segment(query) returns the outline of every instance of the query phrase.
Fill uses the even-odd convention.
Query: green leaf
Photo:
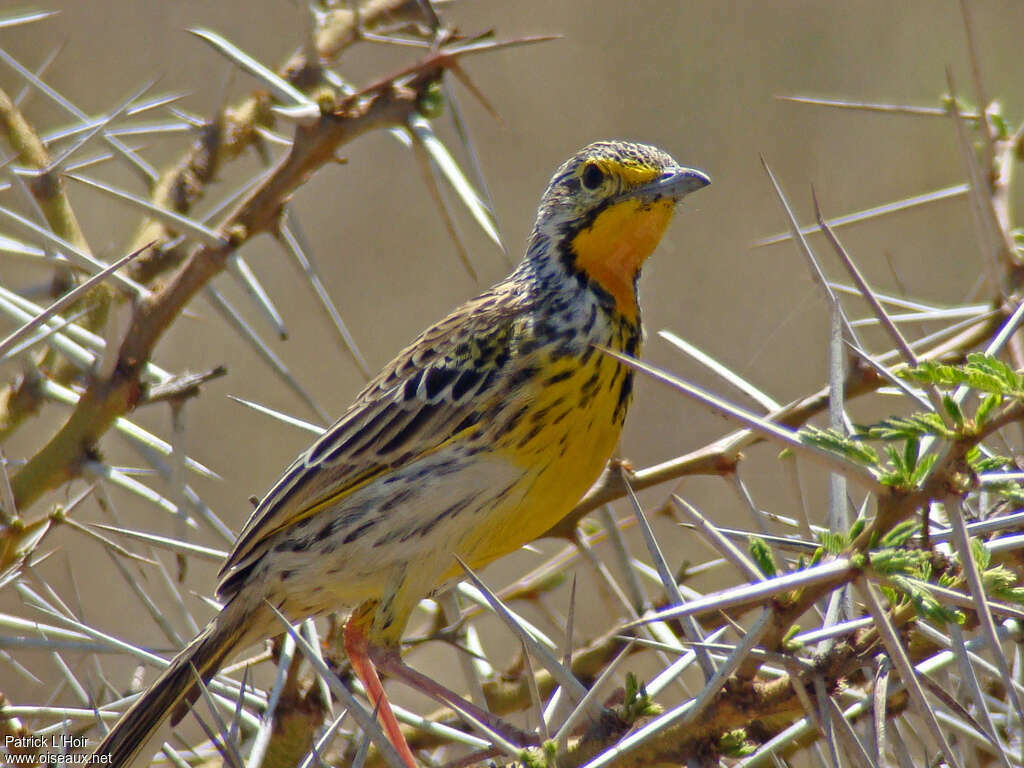
[[[792,639],[800,633],[800,625],[793,624],[786,632],[781,642],[781,646],[788,651],[798,651],[803,648],[803,644]]]
[[[429,84],[420,99],[418,105],[418,111],[426,118],[431,119],[439,117],[443,114],[445,101],[443,91],[440,82],[434,81]]]
[[[947,437],[954,437],[956,433],[947,428],[939,414],[931,412],[918,412],[907,416],[899,417],[892,417],[871,425],[857,425],[858,438],[891,441],[903,440],[928,436]]]
[[[639,682],[633,672],[627,672],[625,683],[625,694],[621,712],[621,717],[630,724],[638,718],[660,714],[662,707],[652,701],[646,690],[645,684]]]
[[[968,456],[968,464],[975,473],[989,473],[1004,469],[1008,467],[1012,467],[1013,463],[1010,458],[1003,456],[983,456],[980,451],[975,451],[973,456]]]
[[[849,541],[844,534],[830,531],[822,531],[817,533],[817,538],[823,550],[829,554],[838,555],[845,549]]]
[[[902,547],[915,535],[920,531],[921,527],[920,521],[915,519],[908,519],[896,525],[887,533],[882,538],[881,543],[883,548],[898,548]]]
[[[913,471],[909,480],[910,487],[919,487],[927,477],[938,456],[935,454],[929,454],[921,459]]]
[[[958,403],[949,395],[945,394],[942,398],[943,406],[947,413],[953,421],[957,429],[962,429],[964,424],[964,417],[961,409]]]
[[[909,485],[909,474],[904,459],[904,454],[891,445],[886,445],[885,450],[890,463],[893,467],[891,474],[895,481],[893,485],[905,486]]]
[[[864,466],[874,466],[878,464],[878,455],[871,447],[842,433],[832,429],[821,429],[811,426],[806,426],[797,433],[802,443],[812,445],[842,456]]]
[[[548,768],[551,764],[547,759],[543,750],[539,750],[532,748],[525,748],[518,751],[517,758],[523,768]]]
[[[639,686],[638,681],[634,673],[630,672],[626,673],[625,681],[624,700],[627,705],[635,699],[639,690]]]
[[[971,556],[977,565],[979,571],[984,572],[989,566],[991,558],[991,554],[981,541],[975,537],[969,540],[971,552]]]
[[[937,624],[952,624],[963,625],[966,621],[966,616],[962,611],[948,606],[938,601],[932,596],[928,594],[926,599],[919,602],[914,600],[915,607],[919,615]]]
[[[928,384],[946,388],[952,388],[967,383],[967,375],[960,367],[931,361],[923,361],[917,367],[900,369],[895,372],[900,377],[924,384]]]
[[[1016,588],[1019,580],[1014,572],[1001,564],[992,568],[989,568],[982,573],[982,579],[985,592],[994,595],[1003,593],[1007,590]]]
[[[889,487],[900,488],[905,487],[906,483],[906,479],[901,473],[895,472],[888,472],[880,475],[878,479],[881,484]]]
[[[995,394],[1020,396],[1024,395],[1024,379],[1005,363],[998,358],[980,353],[970,353],[965,364],[957,366],[930,361],[925,361],[913,368],[907,368],[897,371],[897,375],[917,382],[950,389],[964,384],[977,391]]]
[[[749,551],[753,560],[757,566],[766,577],[771,578],[778,574],[778,567],[771,549],[763,539],[752,536],[750,538]]]
[[[1006,480],[987,483],[986,488],[989,492],[1014,505],[1024,506],[1024,488],[1017,481]]]
[[[879,588],[886,600],[891,606],[896,607],[900,605],[906,601],[906,597],[900,592],[890,586],[879,584]]]
[[[1024,588],[1015,587],[999,590],[996,594],[996,596],[1003,600],[1017,604],[1024,604]]]
[[[991,377],[999,381],[1006,390],[1017,392],[1024,390],[1024,378],[1005,362],[996,357],[975,352],[968,354],[965,367],[968,371],[975,372]]]
[[[961,612],[947,606],[938,600],[927,587],[926,583],[922,580],[907,577],[901,574],[892,574],[887,577],[894,591],[913,605],[918,615],[940,624],[953,623],[961,624],[966,619]]]
[[[915,436],[907,439],[904,445],[903,459],[905,468],[908,473],[912,473],[916,467],[919,455],[919,441]]]
[[[998,394],[989,394],[982,400],[977,409],[974,420],[977,426],[982,426],[987,422],[988,418],[993,410],[1002,403],[1002,396]]]
[[[870,557],[871,563],[875,571],[892,579],[906,575],[921,576],[923,565],[931,555],[921,550],[890,547],[872,552]]]
[[[718,742],[718,751],[724,756],[736,759],[744,757],[751,754],[756,750],[756,746],[748,739],[746,731],[742,729],[736,729],[725,733],[720,736]]]

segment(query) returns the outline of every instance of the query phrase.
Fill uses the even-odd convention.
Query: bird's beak
[[[701,171],[694,169],[682,167],[675,167],[665,172],[658,178],[643,185],[629,193],[629,197],[638,197],[649,203],[664,198],[671,198],[677,202],[690,193],[709,185],[711,181],[710,177]]]

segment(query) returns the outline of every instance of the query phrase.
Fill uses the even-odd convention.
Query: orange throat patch
[[[635,321],[638,314],[635,289],[636,277],[644,262],[658,244],[673,215],[675,204],[672,199],[664,199],[648,204],[628,199],[608,207],[601,212],[590,226],[577,233],[570,244],[575,256],[575,266],[614,298],[617,310],[631,321]]]

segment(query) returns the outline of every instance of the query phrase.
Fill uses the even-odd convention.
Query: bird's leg
[[[464,713],[519,747],[538,743],[536,737],[521,730],[460,696],[450,689],[412,668],[403,661],[398,647],[375,645],[371,643],[368,649],[369,656],[377,670],[384,674],[401,680],[411,687],[429,696],[439,703],[460,713]]]
[[[346,621],[344,632],[344,641],[346,652],[354,671],[364,686],[371,704],[377,711],[378,719],[385,734],[409,768],[417,768],[417,764],[388,700],[370,654],[369,636],[367,628],[373,613],[357,612]]]
[[[405,568],[397,568],[391,574],[380,598],[370,600],[359,606],[346,622],[344,635],[346,650],[354,670],[366,688],[371,704],[379,707],[378,718],[389,739],[403,756],[411,760],[412,755],[385,695],[378,674],[392,676],[457,712],[465,713],[467,720],[476,721],[485,732],[497,733],[508,741],[520,746],[536,744],[537,739],[463,698],[448,688],[406,665],[402,659],[400,649],[401,637],[409,615],[419,600],[419,583],[408,580]]]

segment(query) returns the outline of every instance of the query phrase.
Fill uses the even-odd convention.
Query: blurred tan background
[[[973,102],[960,7],[955,0],[904,2],[546,2],[481,0],[440,6],[443,18],[470,36],[493,28],[499,38],[557,32],[562,40],[470,58],[464,68],[501,113],[497,124],[458,83],[452,83],[481,162],[511,259],[518,260],[540,194],[554,168],[582,145],[599,138],[631,138],[661,145],[680,161],[709,172],[714,185],[688,198],[642,279],[641,294],[649,337],[644,358],[733,397],[732,392],[654,335],[664,327],[684,336],[783,403],[819,387],[826,373],[827,310],[801,256],[791,244],[752,249],[757,239],[786,229],[758,156],[769,162],[805,224],[811,220],[810,187],[814,184],[826,214],[833,216],[955,184],[966,177],[950,119],[869,114],[780,102],[777,96],[798,95],[938,107],[950,68],[961,96]],[[501,257],[462,209],[455,214],[481,281],[475,285],[458,261],[410,152],[383,132],[344,147],[349,163],[322,171],[295,196],[296,210],[334,298],[372,369],[377,368],[426,325],[507,272]],[[54,20],[0,32],[0,46],[33,68],[57,45],[67,45],[46,80],[88,113],[107,111],[153,77],[160,92],[188,92],[181,106],[201,116],[247,92],[255,84],[185,29],[200,26],[214,30],[268,65],[276,66],[301,44],[309,27],[303,2],[64,1],[41,6],[61,10]],[[158,348],[157,363],[171,371],[226,365],[229,372],[188,405],[189,452],[222,475],[222,482],[190,478],[216,513],[236,531],[249,513],[248,495],[263,493],[310,437],[227,400],[229,393],[311,419],[309,411],[277,381],[201,298]],[[962,302],[981,270],[969,211],[963,197],[840,231],[845,244],[876,288],[938,303]],[[284,312],[291,338],[280,342],[226,275],[217,282],[329,413],[339,413],[363,384],[286,256],[268,237],[242,251]],[[656,384],[641,379],[621,450],[639,468],[689,451],[722,434],[727,426]],[[1019,55],[1024,3],[979,0],[970,4],[987,91],[1014,121],[1024,114]],[[89,620],[159,646],[163,639],[151,627],[125,628],[124,610],[137,610],[99,547],[57,537],[53,543],[74,542],[49,564],[56,583],[67,587],[65,553],[79,574],[76,585]],[[131,209],[80,186],[71,191],[93,250],[111,259],[121,252],[137,219]],[[338,69],[357,84],[387,73],[409,60],[408,50],[365,44],[348,51]],[[773,450],[756,448],[744,475],[761,507],[786,514],[793,497],[778,492]],[[684,482],[683,492],[706,513],[733,525],[749,523],[719,480]],[[173,530],[161,513],[121,494],[118,511],[133,525]],[[4,451],[12,458],[22,457],[50,433],[52,415],[30,423]],[[145,156],[159,168],[181,153],[186,137],[146,140]],[[708,556],[688,535],[665,529],[674,564]],[[37,93],[25,110],[42,127],[67,120]],[[167,435],[168,409],[151,406],[135,415],[142,424]],[[197,567],[190,572],[187,589],[209,594],[215,569]],[[257,168],[254,159],[227,173],[211,202]],[[495,584],[538,558],[525,554],[489,573]],[[822,520],[826,503],[813,477],[807,477],[812,513]],[[436,122],[457,158],[464,159],[447,115]],[[18,286],[43,279],[7,266],[0,275]],[[138,461],[108,437],[103,446],[112,460]],[[841,272],[821,238],[811,240],[834,276]],[[0,85],[12,92],[22,86],[11,70],[0,65]],[[122,172],[106,176],[141,194],[138,182]],[[19,678],[12,697],[41,698]],[[659,504],[670,488],[644,492],[645,504]],[[28,615],[9,595],[0,597],[0,608]]]

